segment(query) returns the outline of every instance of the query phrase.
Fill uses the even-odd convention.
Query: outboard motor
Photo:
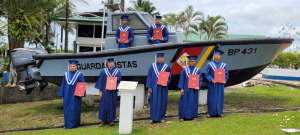
[[[42,81],[42,79],[38,68],[37,67],[38,60],[33,59],[32,55],[33,56],[35,54],[48,54],[48,52],[42,49],[36,48],[32,49],[20,48],[16,48],[18,49],[14,49],[11,54],[12,62],[12,63],[16,70],[21,72],[21,80],[18,82],[25,84],[25,86],[26,94],[30,94],[33,90],[34,88],[39,87],[40,87],[41,92],[47,85],[47,82]]]

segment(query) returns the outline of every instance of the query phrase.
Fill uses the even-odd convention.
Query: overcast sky
[[[276,37],[283,36],[277,32],[286,24],[290,23],[294,25],[299,32],[300,30],[300,0],[150,0],[161,14],[172,13],[177,13],[184,10],[188,5],[193,5],[196,10],[203,12],[205,16],[210,15],[210,16],[221,15],[225,18],[229,28],[228,30],[228,34],[258,35],[264,35],[270,37]],[[104,7],[101,4],[101,0],[86,0],[90,4],[88,5],[79,2],[75,2],[76,8],[75,12],[90,12],[97,11]],[[125,0],[125,8],[132,6],[129,0]],[[294,43],[296,44],[300,44],[300,36],[296,36]],[[70,45],[75,40],[75,36],[70,34]],[[79,0],[72,0],[77,1]]]

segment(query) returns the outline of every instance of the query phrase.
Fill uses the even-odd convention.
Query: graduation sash
[[[108,78],[109,77],[115,77],[118,72],[118,69],[115,69],[113,73],[111,75],[110,73],[108,69],[109,68],[105,68],[104,70]]]
[[[123,29],[122,26],[118,28],[121,30],[119,31],[126,31],[131,27],[127,26]]]
[[[162,25],[159,27],[163,29],[162,30],[166,27],[163,25]],[[157,28],[155,23],[154,25],[153,23],[152,27],[155,28]]]
[[[187,65],[185,69],[187,77],[189,77],[190,71],[190,69],[188,67]],[[197,73],[199,69],[196,67],[195,67],[192,73],[192,74],[196,74]]]
[[[74,85],[74,84],[78,77],[80,73],[81,72],[76,71],[76,72],[73,77],[72,80],[69,76],[69,72],[65,72],[66,80],[68,85]]]
[[[159,72],[157,68],[157,67],[156,63],[153,63],[152,65],[154,69],[156,76],[159,77]],[[168,65],[166,64],[165,63],[163,67],[160,71],[165,71],[165,69],[166,69]]]
[[[216,65],[212,62],[209,63],[209,64],[213,70],[214,72],[216,68]],[[224,69],[226,65],[225,63],[222,63],[220,67],[220,68],[217,69]]]

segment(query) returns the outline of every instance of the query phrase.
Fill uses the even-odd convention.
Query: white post
[[[132,130],[133,112],[133,92],[135,91],[129,90],[120,90],[121,94],[120,109],[120,115],[119,132],[121,134],[130,134]]]
[[[132,130],[133,112],[133,101],[134,91],[136,90],[137,84],[139,82],[121,81],[118,87],[118,89],[121,95],[120,105],[120,109],[119,126],[119,134],[130,134]]]
[[[199,97],[198,98],[200,99],[198,100],[200,105],[204,105],[207,104],[207,91],[209,90],[205,89],[207,90],[199,90],[198,95],[199,93]]]
[[[62,43],[60,43],[60,53],[62,50]]]
[[[135,93],[134,91],[135,101],[135,105],[134,110],[139,110],[143,109],[144,104],[145,100],[144,97],[145,99],[144,91],[145,93],[145,88],[144,86],[146,85],[142,84],[138,84]]]
[[[104,36],[104,29],[105,15],[105,4],[104,6],[103,14],[102,23],[103,21],[102,25],[102,29],[101,42],[101,51],[103,51],[103,42],[104,38],[103,40]]]

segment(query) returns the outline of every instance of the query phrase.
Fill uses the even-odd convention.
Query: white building
[[[103,42],[101,39],[102,36],[103,12],[85,12],[83,13],[76,13],[75,15],[76,17],[69,18],[69,23],[75,27],[76,31],[76,40],[73,44],[74,50],[74,52],[92,52],[101,51],[101,43],[103,46],[102,45],[103,49],[105,46],[105,42],[106,24],[106,16],[105,18],[104,27],[103,38]],[[58,23],[65,23],[65,18],[54,18],[49,20]],[[104,14],[107,16],[107,13]]]

